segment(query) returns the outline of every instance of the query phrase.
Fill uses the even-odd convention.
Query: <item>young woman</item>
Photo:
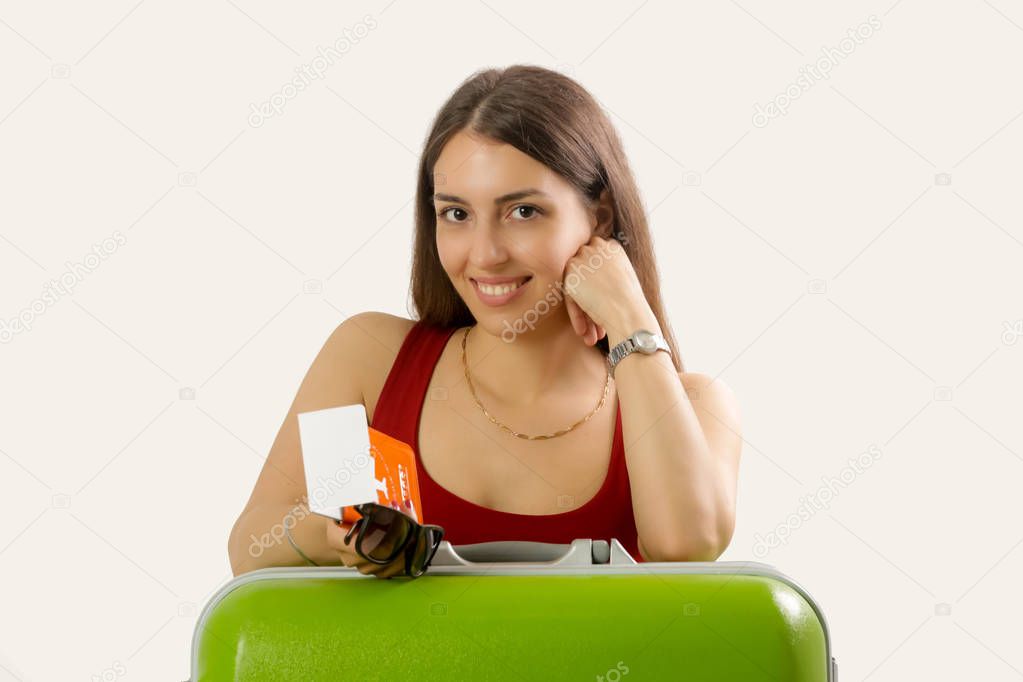
[[[230,554],[235,574],[264,566],[302,564],[307,559],[319,564],[343,564],[385,578],[401,573],[402,562],[381,566],[364,561],[342,540],[349,527],[309,513],[303,503],[304,481],[296,413],[346,404],[364,403],[373,427],[411,444],[416,453],[424,520],[445,527],[445,539],[456,545],[501,539],[567,543],[576,538],[617,539],[640,561],[714,560],[732,538],[741,436],[735,396],[721,380],[686,371],[663,309],[650,233],[638,191],[615,129],[590,94],[571,78],[539,67],[516,66],[480,72],[465,80],[439,112],[426,143],[419,170],[411,289],[417,320],[368,311],[348,318],[334,331],[309,369],[271,450],[248,503],[231,533]],[[290,529],[292,542],[280,541],[282,526]],[[686,259],[676,256],[672,266],[684,267]]]

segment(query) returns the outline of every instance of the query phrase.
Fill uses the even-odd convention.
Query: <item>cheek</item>
[[[442,266],[449,274],[458,269],[460,263],[463,259],[463,254],[460,253],[461,249],[457,241],[443,236],[438,233],[436,244],[439,259]]]
[[[537,263],[536,271],[544,273],[550,278],[561,278],[568,262],[580,248],[567,238],[553,238],[531,247],[532,254],[528,253],[523,257],[528,258],[530,262]],[[538,264],[536,256],[540,256]]]

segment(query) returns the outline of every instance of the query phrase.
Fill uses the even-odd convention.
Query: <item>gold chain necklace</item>
[[[492,423],[513,436],[527,440],[541,440],[554,438],[566,434],[587,421],[604,405],[608,393],[612,374],[608,371],[603,393],[598,405],[585,417],[567,428],[545,435],[529,435],[516,432],[493,417],[482,404],[477,396],[476,392],[469,374],[469,369],[466,357],[466,341],[471,327],[467,327],[463,335],[461,346],[461,354],[466,380],[471,394],[477,405]]]

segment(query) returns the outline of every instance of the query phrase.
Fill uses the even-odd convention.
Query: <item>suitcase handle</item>
[[[449,541],[442,541],[431,563],[432,566],[471,566],[479,564],[494,564],[523,563],[565,566],[587,566],[599,564],[621,565],[638,563],[615,537],[609,543],[603,540],[575,539],[569,544],[562,544],[525,541],[495,541],[454,546]]]

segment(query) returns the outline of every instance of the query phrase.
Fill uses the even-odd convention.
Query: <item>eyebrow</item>
[[[494,199],[494,203],[496,206],[532,195],[536,195],[549,198],[548,194],[532,187],[520,190],[505,194]],[[455,195],[440,193],[435,193],[432,198],[436,201],[444,201],[468,204],[469,202]]]

